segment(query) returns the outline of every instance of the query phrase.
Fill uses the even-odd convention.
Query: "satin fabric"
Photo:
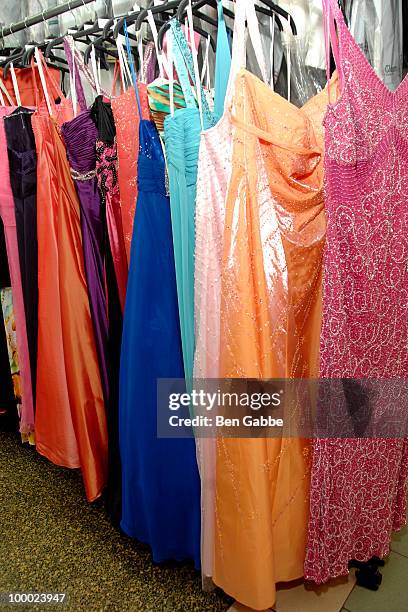
[[[101,200],[96,177],[96,142],[98,135],[97,129],[91,117],[91,110],[84,110],[76,117],[62,126],[62,132],[71,169],[81,177],[73,178],[80,204],[81,228],[85,267],[90,305],[105,401],[109,400],[109,387],[107,357],[108,334],[107,305],[105,289],[105,249]]]
[[[58,238],[59,208],[59,188],[52,136],[49,126],[48,108],[43,103],[32,117],[32,126],[35,139],[37,158],[37,173],[40,178],[37,182],[37,227],[38,249],[38,340],[35,431],[37,450],[55,464],[70,468],[80,468],[79,450],[73,424],[68,390],[63,340],[63,329],[61,307],[61,294],[63,289],[59,283],[59,242]],[[72,104],[63,98],[60,105],[55,108],[56,116],[59,125],[73,117]],[[52,92],[53,86],[48,71],[45,71],[46,84]],[[39,100],[38,89],[36,99]]]
[[[10,174],[4,125],[4,117],[14,111],[14,107],[0,107],[0,215],[4,223],[7,252],[13,293],[14,308],[17,330],[17,343],[20,362],[20,368],[22,388],[22,404],[20,422],[20,431],[26,435],[34,431],[34,413],[30,363],[28,345],[23,294],[20,267],[14,203],[10,182]]]
[[[27,107],[35,107],[38,102],[37,98],[38,94],[38,89],[33,81],[31,68],[22,68],[14,67],[20,96],[21,105]],[[12,80],[10,71],[9,70],[6,80],[3,76],[3,69],[0,67],[0,77],[3,81],[12,100],[13,104],[17,106],[17,101]],[[58,82],[60,77],[60,72],[58,69],[48,66],[48,74],[52,77],[55,82]],[[36,77],[39,81],[38,68],[34,67]],[[43,98],[43,94],[40,91],[40,102]],[[5,99],[6,104],[9,102]]]
[[[39,245],[44,245],[39,254],[39,357],[38,368],[36,429],[38,450],[54,462],[71,467],[81,467],[88,501],[92,501],[100,495],[106,483],[107,467],[107,430],[104,403],[88,297],[80,227],[80,207],[71,175],[64,145],[54,119],[36,113],[32,119],[37,148],[38,170],[40,176],[38,198],[38,211]]]
[[[39,318],[37,379],[37,404],[35,426],[37,450],[54,463],[72,468],[81,467],[88,501],[92,501],[100,495],[106,483],[107,473],[107,429],[102,389],[86,283],[80,225],[80,206],[71,175],[65,147],[58,128],[73,118],[72,103],[65,99],[44,63],[46,87],[61,98],[61,103],[56,106],[50,96],[53,118],[49,116],[47,108],[42,102],[32,118],[37,154],[37,172],[41,179],[37,183],[37,226],[38,230]]]
[[[117,145],[119,165],[118,174],[121,205],[122,223],[128,262],[130,262],[130,256],[134,218],[138,191],[138,183],[137,179],[139,147],[139,118],[135,90],[131,87],[119,96],[112,99],[112,109],[115,122],[117,137]],[[150,115],[148,103],[146,85],[142,83],[137,84],[143,119],[148,119]]]
[[[140,125],[139,186],[124,323],[120,375],[120,444],[122,464],[123,509],[121,527],[129,535],[151,545],[154,562],[193,559],[196,567],[200,567],[200,486],[195,454],[195,444],[193,439],[157,439],[157,379],[162,378],[184,378],[172,240],[169,199],[166,195],[164,158],[158,133],[152,122],[142,121]]]

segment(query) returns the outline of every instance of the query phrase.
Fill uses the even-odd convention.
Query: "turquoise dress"
[[[196,188],[201,126],[200,113],[190,83],[190,79],[196,86],[192,55],[183,32],[178,21],[174,19],[171,23],[171,33],[173,37],[173,52],[176,68],[186,101],[186,108],[176,110],[173,116],[167,116],[164,123],[164,135],[170,192],[171,216],[176,274],[184,369],[187,386],[191,385],[192,380],[195,343],[194,322],[194,289],[195,217]],[[231,63],[230,49],[223,14],[222,3],[218,2],[218,31],[216,57],[215,106],[214,112],[210,111],[204,91],[201,89],[203,124],[205,130],[215,125],[223,113],[225,96],[228,82]]]

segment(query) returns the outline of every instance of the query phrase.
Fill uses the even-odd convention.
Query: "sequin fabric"
[[[318,352],[320,327],[322,262],[326,229],[323,195],[323,143],[319,126],[326,107],[327,95],[324,91],[299,110],[246,70],[241,70],[237,79],[232,117],[234,129],[233,168],[226,199],[221,274],[220,337],[220,376],[228,378],[275,378],[314,377],[318,375]],[[215,516],[217,527],[215,538],[214,582],[251,609],[266,609],[275,605],[276,583],[302,578],[307,538],[309,486],[311,460],[310,441],[296,438],[270,439],[225,439],[217,439]]]
[[[328,378],[375,379],[407,378],[408,373],[407,261],[408,257],[408,80],[403,81],[394,94],[382,83],[347,29],[341,12],[333,0],[331,9],[337,23],[342,93],[337,103],[329,107],[325,118],[326,146],[325,164],[326,206],[328,222],[327,245],[324,261],[324,300],[321,340],[321,376]],[[314,444],[308,543],[304,576],[319,583],[348,572],[348,560],[366,561],[374,555],[382,557],[389,552],[391,533],[405,524],[408,465],[408,444],[406,440],[349,438],[345,439],[316,439]],[[392,407],[370,398],[374,411],[388,410]]]
[[[115,139],[113,143],[109,144],[101,140],[97,140],[96,145],[96,173],[101,200],[102,207],[105,211],[110,247],[117,283],[119,296],[122,312],[124,311],[127,281],[127,274],[128,270],[127,265],[121,213],[120,206],[120,197],[118,177],[118,167],[117,144]]]
[[[234,84],[226,113],[216,127],[202,134],[198,178],[196,224],[196,325],[197,345],[194,375],[205,377],[278,377],[317,375],[321,304],[320,293],[325,226],[323,199],[323,139],[320,127],[327,100],[325,92],[301,109],[296,108],[247,71],[234,72],[240,54],[233,50],[233,66]],[[310,464],[310,444],[305,440],[239,439],[198,440],[202,488],[203,536],[202,560],[204,577],[212,576],[215,584],[251,609],[267,609],[275,604],[275,583],[302,577],[307,535]],[[237,2],[234,38],[235,49],[244,43],[237,25],[240,19],[257,22],[253,2]]]
[[[130,251],[132,238],[134,217],[137,198],[137,171],[139,151],[139,125],[140,121],[134,87],[132,87],[111,101],[115,123],[117,140],[118,162],[119,162],[118,173],[123,229],[128,262],[130,261]],[[150,114],[147,95],[146,84],[138,82],[138,89],[143,119],[149,119]]]

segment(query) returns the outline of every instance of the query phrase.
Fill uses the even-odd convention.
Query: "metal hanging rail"
[[[33,17],[28,17],[24,20],[19,22],[13,23],[9,27],[0,28],[0,39],[43,22],[59,15],[88,4],[96,0],[72,0],[70,1],[32,16]]]

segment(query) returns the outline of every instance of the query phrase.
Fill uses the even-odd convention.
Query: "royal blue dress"
[[[126,534],[150,545],[155,562],[192,559],[198,569],[200,565],[200,484],[194,439],[157,439],[156,396],[157,378],[184,378],[184,374],[175,271],[169,198],[166,194],[164,157],[157,130],[153,122],[142,120],[140,124],[140,151],[138,165],[139,190],[134,225],[123,333],[120,376],[120,445],[122,465],[122,501],[123,505],[121,527]]]

